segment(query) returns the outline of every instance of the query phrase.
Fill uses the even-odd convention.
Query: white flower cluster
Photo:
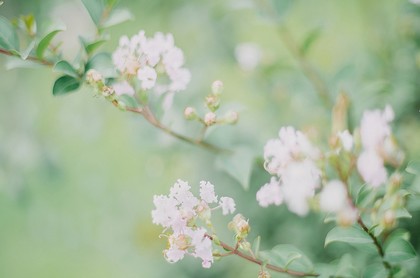
[[[257,200],[261,206],[266,207],[271,204],[279,205],[284,201],[287,205],[290,211],[302,216],[307,214],[309,210],[308,200],[313,197],[315,193],[315,189],[319,187],[321,172],[314,162],[321,156],[319,150],[314,147],[302,132],[296,130],[292,127],[283,127],[280,130],[278,139],[270,139],[265,146],[264,150],[265,168],[270,174],[275,175],[268,184],[264,185],[257,193]]]
[[[360,128],[360,133],[363,150],[358,159],[357,164],[358,171],[366,182],[373,187],[377,187],[385,183],[387,179],[387,173],[384,164],[384,158],[386,154],[387,145],[390,144],[391,138],[391,129],[389,124],[394,118],[394,112],[390,106],[386,106],[384,111],[379,110],[365,111],[362,118]]]
[[[158,32],[153,37],[147,38],[144,31],[140,31],[138,34],[131,37],[124,36],[120,38],[119,45],[112,56],[113,62],[119,72],[124,76],[136,76],[140,84],[141,90],[149,90],[154,88],[158,92],[177,92],[185,89],[191,78],[189,70],[183,68],[184,62],[184,56],[182,50],[175,46],[173,36],[170,34],[165,35]],[[130,86],[126,81],[117,85],[118,89],[123,89],[119,93],[130,93],[134,90],[128,88],[127,85]],[[170,81],[169,84],[157,84],[158,74],[165,74]]]
[[[211,209],[209,205],[215,203],[219,205],[215,208],[221,208],[224,215],[235,212],[235,203],[233,199],[228,197],[221,197],[218,202],[218,195],[215,195],[213,184],[204,181],[200,182],[200,198],[195,197],[190,190],[191,188],[187,182],[179,180],[171,187],[169,195],[155,195],[153,201],[156,208],[152,213],[153,223],[164,227],[165,231],[172,233],[168,236],[169,248],[164,251],[165,257],[167,261],[172,263],[180,260],[187,254],[202,259],[202,267],[209,268],[213,262],[212,247],[212,243],[210,238],[206,236],[207,230],[202,227],[198,227],[196,221],[201,218],[206,223],[210,222],[211,214]]]

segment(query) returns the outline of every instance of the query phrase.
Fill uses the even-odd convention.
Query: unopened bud
[[[230,124],[234,124],[237,123],[238,119],[238,113],[233,111],[231,111],[226,114],[225,119],[226,123]]]
[[[237,214],[233,219],[228,225],[228,228],[234,231],[238,240],[245,238],[248,234],[250,230],[250,227],[247,219],[246,221],[245,219],[241,214]]]
[[[392,210],[388,210],[384,213],[383,217],[382,222],[381,220],[383,226],[387,229],[393,228],[395,226],[396,222],[396,218],[395,214]]]
[[[212,112],[208,112],[207,114],[206,112],[204,119],[204,123],[208,126],[210,126],[216,123],[216,114]]]
[[[339,213],[337,216],[337,224],[343,227],[348,227],[354,224],[356,221],[358,217],[358,210],[355,208],[350,207],[340,212]]]
[[[388,188],[387,187],[388,192],[386,193],[391,194],[392,194],[396,192],[400,187],[402,183],[403,178],[401,174],[397,172],[390,177],[390,182]]]
[[[207,203],[203,201],[201,202],[200,202],[196,209],[196,211],[201,219],[205,220],[205,221],[210,219],[211,217],[211,210]]]
[[[114,94],[115,92],[115,91],[112,87],[106,86],[105,85],[102,89],[102,94],[104,97],[108,97]]]
[[[186,107],[184,111],[184,117],[188,120],[192,120],[196,118],[197,116],[196,110],[192,107]]]
[[[215,111],[219,108],[220,104],[220,100],[218,96],[214,94],[210,94],[205,98],[205,102],[207,106],[210,110],[214,112]]]
[[[269,272],[264,270],[261,270],[259,273],[258,278],[271,278],[271,276]]]
[[[86,76],[86,81],[90,84],[92,85],[101,82],[103,82],[103,77],[98,71],[94,69],[91,69],[87,71]]]
[[[216,95],[220,95],[223,91],[223,82],[219,80],[217,80],[212,83],[212,93]]]

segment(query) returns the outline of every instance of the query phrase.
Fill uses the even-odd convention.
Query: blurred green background
[[[217,194],[234,197],[237,202],[237,211],[249,218],[252,229],[250,239],[262,235],[262,248],[269,248],[280,243],[294,244],[305,252],[315,263],[325,263],[358,250],[337,244],[324,249],[323,238],[332,226],[323,224],[323,216],[312,214],[303,219],[291,214],[283,207],[259,208],[254,194],[270,177],[255,163],[248,191],[215,164],[216,155],[175,140],[153,128],[140,117],[119,111],[100,98],[95,98],[88,88],[64,97],[52,97],[51,90],[55,76],[50,69],[23,69],[6,71],[6,57],[0,57],[0,277],[257,277],[258,267],[233,256],[215,263],[210,270],[203,270],[198,260],[188,258],[176,264],[167,264],[162,255],[166,240],[157,238],[162,229],[151,222],[152,199],[154,194],[167,194],[171,185],[179,178],[189,181],[196,191],[200,180],[208,180],[215,184]],[[158,31],[173,33],[176,45],[184,51],[187,67],[192,71],[192,80],[187,90],[176,95],[173,108],[165,115],[165,122],[176,130],[195,136],[199,127],[182,119],[184,106],[192,105],[204,111],[203,97],[210,92],[211,81],[219,79],[225,83],[222,104],[241,110],[239,125],[211,130],[209,140],[223,146],[245,145],[261,156],[265,142],[276,135],[282,125],[293,125],[312,132],[314,141],[325,142],[329,133],[330,113],[324,109],[315,92],[278,36],[275,25],[263,17],[253,1],[122,0],[120,6],[129,8],[135,16],[135,20],[110,29],[111,39],[103,48],[113,52],[121,35],[131,36],[143,28],[149,36]],[[321,34],[306,56],[328,84],[333,99],[343,90],[351,97],[351,120],[356,124],[366,108],[382,108],[389,102],[396,112],[395,134],[407,150],[407,161],[420,158],[420,69],[420,7],[405,0],[358,0],[318,1],[295,1],[283,18],[297,42],[301,43],[314,28],[319,28]],[[66,51],[71,56],[77,41],[75,34],[89,32],[92,23],[79,1],[6,0],[0,8],[0,14],[10,19],[22,14],[34,13],[39,22],[64,21],[68,30],[63,37],[70,46]],[[240,68],[235,58],[235,46],[245,42],[255,43],[261,50],[261,60],[255,69],[247,71]],[[413,245],[420,252],[420,206],[413,202],[413,218],[400,224],[411,231]],[[223,240],[232,242],[232,235],[226,231],[227,220],[220,217],[217,226]],[[364,266],[368,254],[363,253],[355,259],[354,265]],[[420,272],[418,261],[409,264],[413,277]]]

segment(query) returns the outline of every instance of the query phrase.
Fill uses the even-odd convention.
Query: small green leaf
[[[252,248],[254,253],[258,258],[258,255],[260,251],[260,245],[261,237],[259,236],[257,236],[254,241],[252,245]]]
[[[37,47],[36,52],[37,57],[41,59],[44,57],[44,53],[45,51],[48,47],[51,41],[59,32],[64,31],[64,28],[60,28],[62,29],[56,29],[46,34],[40,41]]]
[[[356,205],[359,207],[365,207],[375,200],[375,198],[376,192],[369,186],[366,185],[368,184],[363,184],[359,189],[356,196]]]
[[[27,48],[22,52],[21,53],[20,55],[23,60],[26,60],[29,55],[33,49],[36,43],[35,41],[31,41]]]
[[[78,77],[79,79],[79,75],[75,68],[68,62],[64,60],[60,60],[62,61],[58,61],[54,66],[53,71],[59,73],[65,74],[69,76],[71,76],[77,79]]]
[[[320,36],[322,32],[320,31],[323,30],[319,27],[317,27],[309,32],[306,36],[300,48],[300,52],[304,55],[306,55],[312,46]]]
[[[368,234],[367,234],[363,231],[354,227],[346,227],[348,228],[340,227],[334,227],[327,235],[325,241],[325,246],[333,242],[344,242],[354,244],[361,244],[372,243],[373,241],[369,236]]]
[[[405,170],[409,173],[412,174],[416,175],[420,175],[420,161],[416,160],[418,161],[413,160],[412,162],[411,160]]]
[[[118,10],[114,10],[106,20],[101,24],[101,28],[108,28],[122,23],[133,19],[134,18],[132,14],[129,10],[123,9],[116,9]]]
[[[53,94],[54,96],[63,95],[72,92],[76,90],[80,87],[80,81],[72,76],[64,75],[56,80],[53,87]]]
[[[105,9],[105,4],[103,0],[82,0],[83,3],[88,12],[96,26],[99,26],[101,20]]]
[[[367,266],[364,272],[363,278],[381,278],[388,277],[388,273],[386,269],[384,267],[382,263],[377,263]]]
[[[5,67],[8,70],[20,68],[25,68],[36,69],[43,68],[43,66],[41,64],[34,62],[30,60],[22,60],[21,58],[15,57],[8,57]]]
[[[408,211],[408,210],[404,208],[400,208],[395,211],[395,217],[398,218],[406,218],[411,219],[412,217],[412,216]]]
[[[286,244],[282,244],[276,246],[270,250],[260,252],[260,257],[264,260],[268,261],[271,264],[287,269],[298,271],[308,272],[312,272],[314,269],[312,262],[297,248],[294,246]]]
[[[272,0],[272,4],[274,9],[276,12],[278,18],[281,19],[283,18],[286,13],[291,7],[295,0]]]
[[[10,24],[9,20],[2,16],[0,16],[0,47],[6,50],[13,50],[18,51],[19,49],[19,41],[17,33],[15,29],[11,23]]]
[[[354,264],[352,258],[350,254],[344,254],[340,260],[337,266],[337,269],[334,276],[332,277],[358,277],[357,273],[358,274]]]
[[[252,168],[255,156],[252,151],[245,147],[238,147],[234,149],[234,154],[224,154],[219,156],[216,161],[216,166],[220,169],[224,171],[229,175],[236,180],[242,185],[244,189],[249,189],[249,182],[251,175]]]
[[[415,258],[416,257],[416,253],[412,245],[407,241],[399,237],[395,237],[389,242],[388,242],[387,246],[385,249],[385,255],[384,259],[389,262],[394,263],[398,263]]]
[[[126,94],[123,94],[119,96],[119,100],[120,100],[128,107],[135,108],[139,107],[139,105],[135,98],[131,96]]]
[[[107,39],[101,39],[103,40],[99,40],[92,43],[88,44],[85,45],[85,49],[88,55],[92,53],[106,42],[107,42]]]
[[[115,68],[112,61],[111,54],[109,53],[104,52],[100,52],[100,53],[95,54],[87,63],[85,67],[85,72],[86,72],[90,69],[94,69],[101,73],[105,78],[110,78],[115,77],[117,76]]]

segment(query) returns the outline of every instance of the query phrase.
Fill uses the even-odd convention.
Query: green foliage
[[[373,243],[373,240],[363,231],[357,228],[352,226],[353,227],[335,227],[329,232],[328,233],[325,239],[325,246],[326,246],[333,242],[343,242],[353,244],[368,244]]]
[[[68,75],[64,75],[57,79],[54,84],[53,89],[53,95],[56,96],[63,95],[76,91],[80,86],[81,85],[80,80]]]
[[[19,39],[16,31],[12,24],[5,17],[1,16],[0,17],[0,47],[6,50],[18,52],[19,50]]]
[[[270,250],[259,252],[261,258],[269,263],[287,270],[288,269],[310,273],[314,270],[313,264],[312,263],[307,256],[304,255],[303,252],[294,246],[287,244],[281,244],[274,247]]]
[[[82,0],[83,3],[88,12],[96,26],[99,26],[101,22],[104,12],[105,8],[105,4],[104,0]]]
[[[65,74],[72,77],[76,79],[80,77],[79,74],[75,68],[68,62],[64,60],[60,60],[62,61],[59,61],[54,65],[53,70],[54,71],[58,73]]]
[[[80,40],[87,54],[90,55],[94,52],[101,46],[106,42],[109,40],[107,38],[101,39],[96,40],[92,42],[89,42],[85,39],[81,37],[80,36]]]
[[[322,33],[322,28],[318,27],[316,27],[308,32],[305,37],[300,47],[300,52],[302,55],[306,55],[309,51],[313,45],[319,38]]]
[[[27,46],[25,50],[24,50],[20,53],[20,57],[24,60],[26,60],[34,48],[36,44],[36,41],[34,40],[30,42],[28,46]]]
[[[85,67],[85,72],[86,72],[90,69],[94,69],[98,71],[100,73],[106,78],[110,78],[118,76],[117,75],[115,69],[112,62],[111,54],[106,52],[101,52],[94,55],[94,56],[89,59]]]
[[[51,41],[59,32],[64,31],[64,28],[57,28],[59,29],[55,29],[49,32],[40,40],[36,49],[36,54],[38,58],[42,59],[44,56],[44,54],[49,45]]]
[[[108,18],[102,23],[101,28],[108,28],[125,22],[131,20],[133,20],[133,16],[131,12],[129,10],[125,9],[115,9],[117,10],[113,10]]]
[[[409,173],[415,175],[420,175],[420,161],[416,160],[415,160],[408,162],[408,165],[405,170]]]
[[[122,94],[124,95],[119,96],[119,100],[123,102],[127,107],[135,108],[139,107],[139,105],[135,98],[134,98],[131,96],[126,94]]]
[[[413,247],[408,240],[408,232],[401,230],[397,230],[389,237],[385,243],[385,260],[391,263],[400,263],[404,261],[412,259],[416,257],[416,253]]]

